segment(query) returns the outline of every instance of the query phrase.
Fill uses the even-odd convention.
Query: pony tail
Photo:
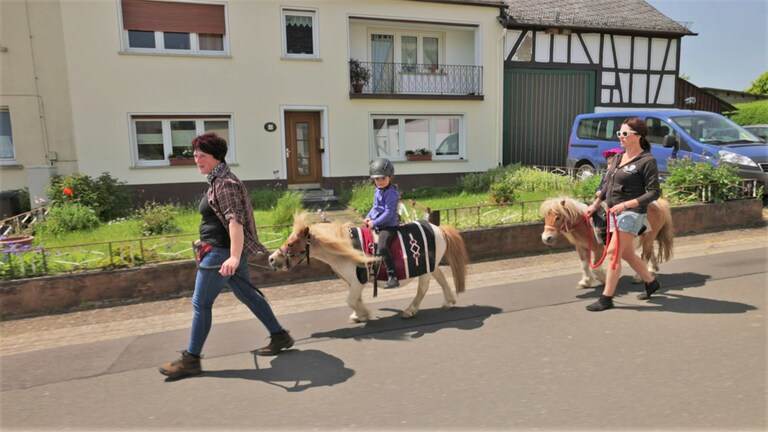
[[[650,151],[651,147],[649,142],[646,137],[640,137],[640,142],[641,148],[645,151]]]
[[[465,243],[459,232],[453,226],[447,225],[442,225],[438,228],[443,232],[446,242],[446,252],[445,257],[449,263],[454,281],[455,288],[457,293],[461,293],[465,291],[467,272],[467,266],[469,262],[469,257],[467,252]]]

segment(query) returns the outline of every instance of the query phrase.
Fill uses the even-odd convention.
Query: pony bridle
[[[309,266],[310,262],[310,257],[309,253],[311,236],[307,234],[306,243],[306,247],[301,251],[297,253],[288,253],[285,249],[285,245],[282,245],[278,250],[281,256],[285,259],[286,265],[286,269],[291,267],[291,258],[297,257],[297,256],[301,257],[295,265],[299,265],[305,258]]]
[[[565,219],[560,226],[549,225],[545,224],[544,227],[544,231],[553,231],[558,234],[561,232],[569,233],[579,227],[583,223],[585,222],[585,219],[579,219],[579,222],[575,225],[569,227]],[[562,216],[558,214],[558,218]]]

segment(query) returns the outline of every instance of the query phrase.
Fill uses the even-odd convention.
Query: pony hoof
[[[406,319],[410,319],[416,316],[416,312],[404,311],[402,312],[401,313],[401,318]]]
[[[447,304],[443,304],[442,307],[443,310],[448,310],[452,309],[455,305],[455,303],[445,303]]]

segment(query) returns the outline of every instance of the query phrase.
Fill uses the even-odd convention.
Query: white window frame
[[[394,119],[398,120],[398,137],[399,141],[395,147],[397,151],[396,154],[389,155],[390,159],[394,161],[403,161],[407,160],[405,153],[408,149],[405,146],[406,133],[405,128],[405,120],[420,119],[429,120],[429,130],[428,147],[432,153],[432,160],[464,160],[466,156],[466,119],[464,114],[371,114],[369,120],[369,146],[370,152],[373,158],[380,157],[377,153],[374,126],[374,120],[383,120]],[[458,155],[436,155],[436,149],[440,144],[436,138],[436,131],[435,120],[447,120],[458,120],[459,127],[458,138]]]
[[[236,156],[234,139],[233,122],[233,116],[230,114],[213,114],[202,117],[198,115],[172,114],[159,115],[139,113],[132,113],[129,115],[130,125],[130,136],[132,160],[134,167],[162,167],[171,165],[168,156],[172,152],[171,122],[176,121],[195,121],[196,127],[195,136],[205,133],[204,122],[209,121],[224,121],[228,122],[229,136],[223,137],[227,142],[228,150],[225,159],[228,164],[232,164],[236,162]],[[162,123],[163,146],[164,159],[160,160],[143,160],[139,159],[138,139],[136,131],[136,122],[143,121],[158,121]]]
[[[162,53],[186,55],[207,56],[229,56],[229,39],[227,34],[223,35],[223,51],[203,50],[199,49],[199,37],[198,33],[186,33],[190,35],[190,50],[178,49],[166,49],[164,46],[164,31],[154,31],[155,48],[146,48],[130,47],[129,40],[129,30],[123,30],[123,36],[124,52],[133,53]],[[185,33],[183,32],[171,32],[174,33]]]
[[[417,65],[425,64],[424,55],[423,39],[426,37],[438,38],[438,58],[439,64],[445,64],[446,52],[445,39],[446,41],[445,33],[439,32],[422,31],[414,30],[402,30],[375,28],[368,28],[367,47],[370,60],[372,51],[371,40],[372,35],[387,35],[393,37],[394,48],[394,63],[403,63],[402,58],[402,36],[409,36],[417,38]]]
[[[320,59],[319,29],[319,13],[318,9],[308,8],[281,7],[281,30],[282,56],[286,59]],[[287,52],[286,16],[287,15],[307,16],[312,18],[312,32],[313,54],[292,54]]]
[[[16,165],[16,157],[15,146],[13,142],[13,129],[11,125],[10,137],[9,135],[11,151],[13,155],[10,157],[0,157],[0,165]],[[0,107],[0,113],[7,113],[9,125],[11,124],[10,108],[5,107]]]

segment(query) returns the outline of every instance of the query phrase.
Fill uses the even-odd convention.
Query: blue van
[[[736,164],[741,178],[757,180],[758,186],[762,184],[764,196],[768,195],[768,143],[721,115],[712,112],[684,110],[636,110],[632,111],[614,111],[577,115],[570,135],[567,166],[576,170],[580,174],[605,169],[605,160],[602,155],[603,151],[621,146],[616,133],[625,119],[631,117],[640,117],[647,122],[649,131],[647,138],[651,145],[651,150],[656,159],[661,174],[668,173],[667,161],[674,158],[689,157],[696,161],[706,161],[714,164],[725,162]]]

